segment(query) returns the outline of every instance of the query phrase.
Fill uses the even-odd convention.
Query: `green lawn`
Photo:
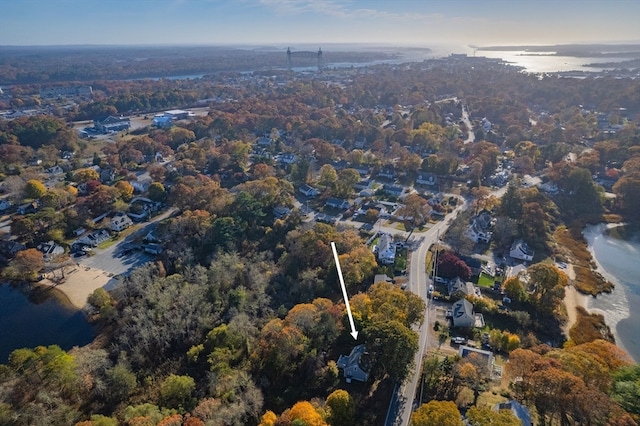
[[[478,281],[478,286],[481,287],[489,288],[493,286],[496,279],[488,275],[483,272],[483,273],[480,274]]]

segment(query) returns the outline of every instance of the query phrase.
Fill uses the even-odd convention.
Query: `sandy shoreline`
[[[117,280],[109,276],[103,270],[83,266],[79,266],[66,273],[63,282],[57,283],[47,278],[38,282],[39,285],[51,288],[60,292],[69,302],[69,304],[78,309],[85,309],[89,295],[99,288],[115,284]]]
[[[565,294],[564,301],[567,312],[567,321],[563,328],[563,332],[566,338],[569,339],[569,331],[573,326],[577,319],[577,307],[579,306],[588,310],[588,295],[581,293],[571,284],[565,288]]]

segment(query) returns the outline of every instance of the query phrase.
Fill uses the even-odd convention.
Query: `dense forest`
[[[395,272],[379,263],[365,242],[372,234],[325,223],[309,223],[295,207],[296,188],[308,182],[322,190],[313,207],[332,197],[353,198],[361,167],[375,176],[383,170],[396,172],[401,184],[411,185],[421,173],[432,173],[442,180],[442,191],[461,189],[476,210],[489,209],[498,217],[492,249],[505,251],[515,238],[525,238],[542,258],[579,258],[587,267],[591,259],[579,256],[579,224],[614,216],[633,222],[640,219],[640,81],[614,78],[569,79],[525,74],[491,61],[477,62],[469,57],[468,62],[429,61],[400,67],[388,65],[307,76],[284,72],[277,75],[226,73],[195,80],[108,81],[149,69],[149,62],[121,71],[93,62],[104,74],[78,69],[75,74],[46,75],[26,66],[23,74],[4,63],[0,74],[15,81],[80,80],[91,74],[94,96],[59,114],[0,120],[0,172],[4,190],[16,203],[40,199],[41,210],[12,217],[11,234],[32,247],[50,239],[65,245],[79,226],[97,227],[90,219],[112,211],[128,211],[137,172],[147,172],[153,182],[144,195],[176,212],[153,231],[165,248],[154,261],[134,271],[112,292],[99,289],[90,296],[91,316],[101,331],[93,344],[66,352],[55,346],[18,349],[0,369],[0,424],[33,425],[379,425],[386,414],[392,387],[423,366],[424,403],[414,415],[414,425],[428,425],[436,417],[458,420],[462,407],[475,425],[514,424],[515,419],[475,406],[482,392],[491,394],[487,370],[475,358],[443,357],[425,358],[424,366],[412,365],[426,306],[423,299],[388,282],[373,283],[374,274]],[[540,263],[530,267],[530,281],[511,280],[503,283],[517,310],[501,312],[494,301],[473,300],[488,318],[504,325],[487,332],[494,348],[510,360],[504,376],[514,383],[499,391],[535,409],[540,425],[635,425],[639,418],[638,368],[613,344],[600,318],[584,313],[570,336],[561,336],[562,306],[567,276],[552,265]],[[140,128],[107,143],[79,139],[65,122],[191,106],[205,99],[208,115],[191,118],[168,129]],[[368,354],[370,377],[366,383],[346,384],[335,361],[354,347],[330,245],[335,241],[355,321]],[[517,176],[499,201],[487,189],[497,167],[510,161]],[[432,196],[422,192],[405,199],[405,216],[446,208],[442,204],[426,207]],[[34,272],[32,258],[24,254],[11,260],[3,275],[12,278]],[[587,294],[611,290],[605,280],[579,274],[576,285]],[[40,182],[43,169],[57,165],[64,170],[64,182],[49,189]],[[521,183],[524,174],[536,174],[559,189],[553,195]],[[452,252],[465,251],[462,230],[452,225],[448,237]],[[192,61],[191,69],[161,66],[165,74],[200,72],[211,63]],[[12,88],[15,99],[34,97],[37,84]],[[252,58],[229,52],[227,58],[234,67],[252,66]],[[473,130],[460,123],[462,102],[473,119]],[[102,182],[93,166],[113,171],[113,183]],[[290,216],[274,219],[274,212],[281,205],[292,209]],[[276,155],[295,154],[293,164],[277,162]],[[266,149],[256,149],[257,137],[272,140]],[[68,161],[60,161],[61,150],[78,153]],[[169,166],[151,160],[158,154],[171,159]],[[603,197],[602,177],[615,197]],[[475,143],[463,143],[468,131],[474,132]]]

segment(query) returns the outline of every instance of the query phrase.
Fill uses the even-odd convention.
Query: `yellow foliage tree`
[[[277,417],[273,411],[268,410],[263,416],[262,415],[261,421],[258,426],[275,426],[277,418]]]
[[[311,403],[307,401],[302,401],[295,403],[289,412],[289,418],[293,421],[298,419],[304,421],[307,426],[327,426],[327,424]]]
[[[453,401],[439,401],[433,400],[426,404],[424,404],[414,412],[411,418],[410,426],[463,426],[459,410]]]

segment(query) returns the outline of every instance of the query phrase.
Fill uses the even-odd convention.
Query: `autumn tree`
[[[38,272],[44,267],[43,253],[34,248],[24,250],[20,251],[16,254],[15,258],[11,260],[8,267],[4,271],[4,275],[12,279],[36,281]]]
[[[520,279],[516,276],[517,277],[511,277],[504,281],[502,285],[502,289],[507,297],[515,301],[525,301],[527,298],[527,294],[526,289]]]
[[[529,292],[532,303],[542,312],[553,312],[564,297],[565,289],[564,289],[568,282],[567,276],[561,271],[553,265],[538,263],[528,268],[527,273],[529,277],[528,285],[530,290]]]
[[[471,426],[521,426],[521,421],[513,414],[512,410],[504,409],[497,411],[492,410],[489,406],[480,407],[474,406],[468,410],[466,414]]]
[[[125,180],[120,180],[115,184],[115,188],[116,188],[120,191],[121,197],[124,201],[130,201],[132,198],[134,190],[133,186],[127,181]]]
[[[42,197],[47,191],[46,186],[38,180],[32,179],[27,181],[24,191],[25,193],[25,198],[32,199],[38,199]]]
[[[374,364],[373,369],[377,376],[381,378],[387,375],[394,380],[401,381],[406,377],[413,366],[413,358],[418,348],[418,336],[415,332],[396,320],[391,320],[387,322],[377,322],[363,330],[365,334],[365,342],[367,349],[370,353]]]
[[[84,183],[91,180],[98,180],[99,176],[98,172],[93,169],[89,168],[84,168],[76,171],[73,176],[73,181],[80,183]]]
[[[354,401],[348,392],[342,389],[338,389],[329,395],[326,400],[326,404],[328,408],[328,421],[331,426],[349,426],[353,425],[355,418],[355,413],[356,413]]]
[[[435,400],[421,406],[411,415],[411,426],[463,426],[463,424],[459,410],[453,401],[435,401]]]
[[[333,188],[336,184],[338,180],[338,175],[334,167],[329,164],[324,164],[320,169],[318,181],[319,184],[328,188]]]
[[[411,229],[413,230],[417,226],[425,225],[428,221],[431,212],[431,208],[425,199],[416,193],[412,193],[405,198],[403,207],[399,208],[399,213],[408,221],[411,223]]]
[[[471,275],[471,271],[464,261],[463,261],[451,251],[444,251],[437,256],[437,269],[439,277],[452,278],[459,277],[464,280],[468,280]]]
[[[150,199],[157,202],[165,201],[167,195],[165,188],[163,184],[159,182],[154,182],[149,186],[148,193]]]
[[[193,378],[185,375],[181,376],[172,374],[163,381],[160,387],[160,391],[164,404],[169,407],[175,408],[182,407],[188,409],[193,403],[192,394],[195,388],[195,382]]]

